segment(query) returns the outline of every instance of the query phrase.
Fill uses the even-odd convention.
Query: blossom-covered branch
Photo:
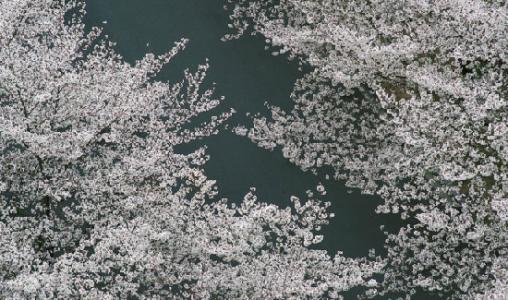
[[[200,65],[195,72],[186,71],[182,82],[174,84],[153,80],[158,71],[185,46],[186,40],[178,41],[172,50],[159,56],[149,54],[133,64],[125,63],[97,27],[86,33],[83,25],[84,5],[78,1],[28,0],[0,0],[0,299],[310,299],[337,298],[341,292],[355,286],[374,287],[378,284],[372,277],[385,263],[378,259],[348,259],[339,253],[332,258],[325,251],[308,248],[322,240],[318,232],[331,216],[327,211],[327,204],[311,198],[302,203],[296,196],[292,199],[293,207],[285,209],[259,202],[252,191],[236,206],[224,200],[216,200],[217,186],[202,171],[207,158],[204,147],[185,155],[173,151],[176,145],[216,133],[231,112],[212,117],[204,124],[194,127],[194,117],[217,106],[221,101],[213,96],[213,89],[203,90],[202,85],[208,65]]]
[[[313,71],[297,82],[292,96],[295,106],[290,113],[271,106],[271,119],[259,116],[254,119],[252,128],[238,127],[237,131],[267,149],[281,148],[284,156],[305,170],[317,171],[325,167],[331,167],[335,178],[368,193],[375,193],[383,197],[385,204],[379,207],[379,212],[395,213],[417,225],[409,226],[387,240],[390,262],[385,272],[385,283],[388,290],[412,292],[413,288],[450,292],[466,297],[491,288],[492,278],[505,278],[506,267],[501,261],[507,261],[508,161],[508,80],[508,30],[508,8],[505,1],[444,0],[440,1],[313,1],[301,0],[257,1],[227,0],[231,13],[231,27],[237,31],[225,39],[235,38],[249,30],[264,35],[271,46],[274,55],[285,54],[313,67]],[[497,289],[502,281],[496,279]]]

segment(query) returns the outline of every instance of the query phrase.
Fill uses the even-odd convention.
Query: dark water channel
[[[211,66],[207,76],[208,84],[216,82],[216,95],[224,95],[227,99],[215,112],[225,111],[232,107],[238,112],[231,121],[233,125],[242,122],[248,124],[245,113],[267,112],[264,102],[287,108],[292,107],[289,97],[294,81],[302,75],[296,63],[289,62],[283,57],[274,57],[264,50],[263,38],[247,36],[235,41],[223,42],[219,40],[227,31],[228,15],[222,8],[223,0],[87,0],[87,25],[100,25],[117,45],[117,50],[129,63],[139,59],[147,52],[159,54],[170,49],[175,41],[183,37],[191,39],[188,47],[173,60],[160,74],[159,80],[180,81],[186,68],[194,69],[208,58]],[[363,195],[358,191],[351,191],[341,183],[327,181],[310,173],[306,173],[290,163],[277,151],[271,152],[261,149],[244,137],[237,136],[227,131],[201,141],[208,146],[208,154],[212,157],[206,166],[207,175],[218,182],[221,195],[238,202],[251,186],[255,186],[260,200],[283,206],[288,206],[290,194],[304,198],[306,189],[314,189],[318,182],[324,182],[328,194],[321,199],[331,202],[335,217],[325,231],[325,241],[319,246],[333,253],[339,250],[348,256],[365,256],[370,248],[375,248],[377,253],[383,253],[384,234],[378,229],[381,224],[396,226],[399,218],[374,214],[374,210],[381,200],[376,197]]]

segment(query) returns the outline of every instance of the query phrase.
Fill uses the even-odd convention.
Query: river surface
[[[208,58],[210,66],[207,77],[207,86],[216,83],[216,95],[227,98],[213,113],[219,113],[233,107],[237,112],[230,122],[233,125],[241,123],[249,124],[246,114],[267,113],[265,101],[289,110],[292,104],[289,98],[295,80],[303,75],[296,63],[287,61],[284,56],[273,57],[265,50],[262,37],[246,36],[234,41],[223,42],[219,39],[227,32],[228,17],[223,8],[223,0],[87,0],[87,26],[94,25],[103,27],[105,32],[117,44],[116,48],[126,61],[133,62],[148,52],[159,54],[169,50],[174,42],[182,38],[190,39],[188,46],[163,69],[158,79],[172,82],[181,81],[185,68],[194,69]],[[198,144],[206,144],[211,157],[205,167],[208,177],[217,180],[221,196],[239,202],[252,186],[256,187],[259,200],[276,204],[284,207],[289,205],[289,196],[294,195],[304,198],[306,190],[315,188],[319,181],[325,184],[328,193],[320,199],[332,202],[331,211],[336,214],[324,231],[325,238],[318,248],[327,249],[331,254],[341,250],[347,256],[358,257],[367,255],[369,249],[373,248],[381,255],[384,251],[383,246],[384,236],[379,227],[382,223],[395,228],[399,223],[397,217],[374,214],[374,209],[382,201],[378,197],[361,194],[358,190],[350,190],[343,183],[325,180],[308,172],[304,172],[284,159],[279,151],[272,152],[259,148],[248,139],[225,130],[217,135],[205,139]],[[198,145],[195,143],[181,149],[185,152]]]

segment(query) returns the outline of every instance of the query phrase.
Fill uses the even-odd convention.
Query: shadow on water
[[[398,218],[375,214],[374,209],[381,201],[378,197],[363,195],[355,190],[351,191],[340,182],[328,181],[309,172],[304,172],[284,158],[279,151],[270,152],[259,148],[244,137],[237,136],[228,132],[206,139],[201,143],[208,145],[207,153],[212,157],[206,166],[207,176],[218,180],[222,195],[234,201],[239,201],[250,187],[256,187],[256,193],[261,201],[273,203],[285,207],[290,205],[289,197],[294,194],[304,200],[306,190],[314,190],[318,183],[322,182],[326,187],[327,194],[318,198],[332,203],[330,210],[336,215],[323,230],[325,238],[318,248],[326,249],[332,254],[339,250],[348,256],[365,256],[370,248],[375,248],[377,253],[382,254],[384,250],[382,246],[385,238],[379,228],[381,224],[389,222],[396,223]]]
[[[246,112],[265,112],[264,102],[287,108],[291,106],[289,95],[295,81],[300,75],[297,63],[288,62],[284,57],[274,57],[264,50],[264,41],[259,37],[248,37],[224,43],[220,39],[227,31],[227,14],[222,10],[221,0],[181,0],[177,1],[157,0],[146,1],[130,0],[89,0],[87,4],[87,23],[102,26],[111,39],[117,43],[117,49],[127,61],[134,62],[148,52],[161,53],[168,50],[175,41],[183,37],[191,39],[188,47],[173,60],[159,75],[159,79],[174,82],[181,80],[183,69],[196,67],[208,57],[211,67],[206,78],[217,83],[216,94],[227,96],[222,108],[234,107],[238,111],[236,119],[244,118]],[[240,201],[249,188],[255,185],[260,200],[288,207],[290,195],[296,195],[304,199],[306,190],[315,188],[319,181],[325,183],[324,179],[302,171],[281,156],[279,151],[270,152],[259,148],[246,138],[224,131],[218,135],[207,138],[203,141],[180,147],[180,151],[188,151],[200,144],[206,144],[211,158],[206,166],[207,176],[217,180],[222,195],[234,201]],[[347,188],[339,182],[326,182],[327,195],[320,198],[333,204],[331,210],[337,215],[325,229],[326,238],[321,246],[333,253],[338,250],[349,256],[365,256],[370,248],[382,251],[384,236],[379,229],[380,225],[387,222],[387,217],[375,214],[374,209],[380,201],[377,197],[362,195],[356,190],[349,194]]]
[[[159,54],[169,50],[175,41],[185,38],[191,39],[186,49],[164,68],[159,77],[174,82],[181,80],[183,70],[187,68],[193,69],[208,58],[211,67],[208,73],[208,79],[217,82],[217,95],[227,96],[225,106],[234,108],[241,113],[263,110],[263,102],[269,99],[273,105],[288,106],[287,99],[295,80],[299,77],[297,64],[288,62],[285,58],[270,56],[264,49],[264,43],[261,37],[247,38],[225,43],[219,40],[227,31],[228,18],[226,13],[222,8],[221,0],[170,0],[152,0],[148,1],[128,0],[88,0],[87,5],[87,23],[102,26],[113,41],[117,42],[117,49],[127,61],[134,62],[148,52]],[[107,25],[101,22],[107,20]]]
[[[289,96],[295,80],[301,76],[296,63],[287,61],[283,56],[273,57],[265,50],[262,37],[247,37],[226,43],[219,40],[227,31],[228,15],[222,8],[224,0],[87,0],[86,24],[101,26],[112,40],[117,43],[117,49],[128,62],[134,62],[148,52],[159,54],[169,50],[174,42],[182,38],[190,38],[189,46],[163,69],[158,79],[173,82],[181,81],[185,68],[193,69],[208,58],[210,65],[207,86],[216,81],[216,95],[226,97],[226,101],[215,112],[233,107],[237,111],[234,120],[241,122],[246,120],[245,113],[266,112],[265,101],[288,110],[291,106]],[[377,253],[383,253],[384,234],[378,229],[382,223],[395,228],[401,224],[398,217],[374,214],[374,209],[381,201],[378,197],[363,195],[356,190],[351,193],[342,183],[329,181],[301,170],[282,157],[280,151],[270,152],[259,148],[246,138],[225,131],[217,135],[179,148],[180,151],[189,151],[200,144],[206,144],[211,158],[205,168],[209,177],[217,180],[221,195],[235,201],[240,201],[249,188],[255,185],[260,200],[284,206],[289,206],[289,195],[295,195],[305,199],[305,190],[314,189],[319,181],[324,183],[328,194],[320,199],[332,202],[331,210],[336,216],[324,230],[325,240],[319,247],[333,253],[339,250],[349,257],[365,256],[370,248],[375,248]]]

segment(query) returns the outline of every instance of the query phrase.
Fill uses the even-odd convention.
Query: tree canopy
[[[0,0],[0,299],[308,299],[337,298],[341,292],[355,286],[374,287],[377,283],[371,276],[384,265],[380,259],[349,259],[339,253],[332,257],[323,250],[314,250],[309,247],[323,240],[318,232],[331,216],[326,208],[330,205],[312,198],[304,200],[292,197],[293,207],[283,208],[258,201],[252,189],[238,205],[217,198],[217,185],[204,174],[203,165],[208,158],[204,147],[189,154],[175,153],[174,146],[216,133],[232,112],[222,113],[197,126],[194,120],[196,116],[217,106],[223,98],[214,96],[214,90],[201,87],[209,64],[198,65],[196,72],[185,71],[183,81],[176,83],[156,81],[155,77],[164,65],[186,46],[187,40],[178,41],[172,49],[159,56],[149,54],[132,64],[127,64],[113,48],[114,44],[97,27],[86,31],[83,23],[84,5],[78,1]]]
[[[383,289],[411,294],[416,288],[430,291],[450,293],[458,297],[477,297],[485,291],[492,297],[505,298],[507,269],[508,153],[508,55],[508,8],[505,1],[440,0],[436,1],[316,1],[300,0],[260,1],[228,0],[232,32],[225,40],[237,38],[245,33],[262,34],[274,55],[285,55],[311,67],[312,71],[296,83],[292,96],[295,106],[290,112],[271,106],[271,118],[256,116],[250,128],[236,127],[237,134],[246,135],[260,146],[269,149],[281,148],[284,156],[303,169],[316,172],[332,168],[334,178],[365,192],[381,195],[385,203],[378,208],[378,212],[398,214],[410,224],[387,239],[388,255]]]

